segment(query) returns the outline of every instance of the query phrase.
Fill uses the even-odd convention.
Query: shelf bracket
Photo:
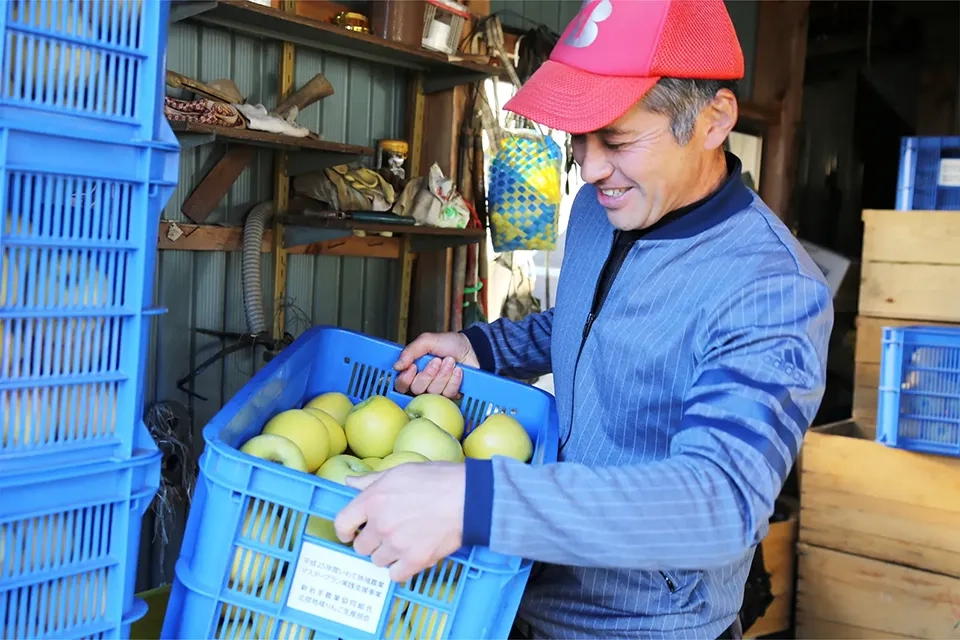
[[[486,73],[466,71],[459,72],[445,73],[433,72],[424,72],[423,89],[424,94],[432,94],[466,84],[471,84],[482,81],[492,76]]]
[[[366,157],[365,155],[314,151],[300,151],[298,152],[289,152],[288,157],[287,172],[290,177],[321,171],[328,168],[361,160]]]
[[[180,0],[172,3],[170,7],[168,21],[170,23],[174,23],[202,14],[215,8],[218,4],[217,0]]]
[[[352,236],[353,232],[348,229],[334,229],[299,226],[294,226],[284,225],[283,230],[283,241],[285,246],[291,247],[315,244],[315,243],[346,238]]]
[[[215,134],[209,133],[210,134],[175,132],[182,150],[190,149],[212,143],[216,140]]]

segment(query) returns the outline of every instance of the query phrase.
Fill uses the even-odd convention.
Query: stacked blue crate
[[[160,455],[142,420],[143,397],[159,217],[176,184],[180,148],[162,112],[168,3],[160,0],[8,0],[0,4],[0,31],[3,35],[0,87],[0,486],[0,631],[3,637],[128,637],[130,624],[146,610],[133,596],[142,516],[160,485]]]
[[[896,209],[900,211],[925,210],[960,210],[960,137],[904,137],[901,142],[901,153],[897,192]]]

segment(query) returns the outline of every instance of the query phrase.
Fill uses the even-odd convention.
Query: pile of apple
[[[240,449],[244,453],[342,484],[347,477],[385,470],[402,464],[432,461],[463,462],[465,458],[487,459],[499,454],[527,463],[533,454],[533,443],[523,426],[511,416],[501,413],[492,414],[464,438],[465,421],[458,405],[447,397],[437,394],[422,394],[412,399],[404,409],[386,396],[374,395],[354,405],[345,394],[330,391],[311,399],[302,408],[283,411],[269,420],[260,433],[246,442]],[[317,517],[309,517],[306,532],[310,535],[338,542],[331,521]]]

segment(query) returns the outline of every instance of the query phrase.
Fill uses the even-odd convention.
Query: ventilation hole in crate
[[[113,522],[115,505],[110,504],[94,506],[35,517],[7,523],[0,525],[0,530],[4,543],[3,548],[10,550],[0,561],[0,576],[17,576],[64,569],[76,564],[100,560],[110,555],[112,531],[109,523]]]
[[[295,533],[302,525],[304,514],[261,499],[250,499],[247,505],[238,538],[238,544],[234,545],[229,584],[232,589],[254,596],[269,582],[278,578],[288,563],[284,558],[293,548]]]
[[[19,318],[0,321],[0,334],[3,346],[0,350],[0,379],[31,379],[113,373],[119,370],[120,337],[123,319],[118,317],[69,317],[65,318]]]
[[[461,563],[446,559],[415,577],[413,591],[433,602],[429,604],[410,603],[404,616],[407,621],[407,627],[412,630],[409,637],[420,638],[442,637],[450,616],[459,586],[462,567]]]
[[[0,419],[3,429],[0,451],[34,448],[62,442],[87,442],[114,436],[116,431],[117,407],[119,383],[115,382],[47,387],[35,387],[0,391]]]
[[[465,419],[465,435],[470,433],[474,428],[483,422],[486,418],[495,413],[510,413],[515,414],[517,410],[495,405],[485,401],[470,397],[465,396],[461,403],[462,412]]]
[[[8,202],[17,205],[3,214],[5,235],[17,243],[25,244],[39,240],[56,240],[60,245],[73,243],[114,248],[131,240],[131,213],[138,210],[134,201],[134,185],[113,181],[12,171],[8,180]]]
[[[351,397],[362,399],[375,395],[386,395],[392,387],[393,373],[369,365],[353,363],[347,395]]]
[[[30,102],[41,102],[48,106],[93,112],[105,115],[133,117],[138,80],[142,78],[141,58],[147,57],[138,50],[142,42],[142,2],[29,2],[17,2],[12,5],[7,24],[7,39],[2,91],[4,97]]]
[[[25,629],[25,637],[51,637],[81,625],[95,624],[103,620],[107,614],[107,599],[110,571],[104,568],[10,590],[0,595],[0,611],[6,611],[4,623],[7,629]]]

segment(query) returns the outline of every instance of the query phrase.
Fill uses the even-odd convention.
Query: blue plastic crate
[[[172,131],[164,122],[158,143],[107,143],[74,135],[55,135],[34,128],[12,127],[0,120],[0,428],[0,475],[130,456],[139,439],[149,436],[142,420],[146,354],[153,290],[159,218],[178,178],[179,146]]]
[[[0,630],[3,638],[128,638],[130,625],[146,612],[146,605],[134,597],[142,517],[156,493],[160,480],[161,454],[156,448],[139,450],[136,456],[123,463],[104,463],[0,478]]]
[[[896,209],[901,211],[920,210],[960,210],[960,137],[903,137],[901,144],[901,156],[898,181]]]
[[[295,637],[300,638],[405,638],[400,625],[414,624],[420,632],[411,637],[507,638],[532,566],[530,561],[498,554],[482,547],[464,547],[437,565],[403,584],[391,583],[385,572],[345,546],[305,534],[307,513],[330,519],[356,495],[356,490],[240,453],[237,448],[260,431],[268,419],[323,392],[341,391],[355,402],[375,394],[385,395],[404,407],[411,398],[393,391],[398,345],[334,327],[315,327],[304,333],[237,393],[204,429],[205,447],[161,638]],[[461,406],[467,432],[493,412],[511,413],[528,431],[536,446],[531,464],[549,463],[557,459],[558,423],[554,397],[539,389],[473,369],[464,369]],[[357,596],[346,600],[354,614],[346,624],[315,614],[327,597],[297,588],[307,565],[324,566],[355,584]]]
[[[960,457],[960,329],[944,327],[913,326],[896,328],[883,328],[877,428],[877,441],[892,447],[925,453]]]
[[[0,120],[23,125],[42,121],[50,132],[69,131],[94,138],[124,142],[132,140],[148,141],[159,138],[156,114],[162,113],[166,68],[165,62],[169,0],[6,0],[0,8],[0,31],[3,35],[0,95]]]

